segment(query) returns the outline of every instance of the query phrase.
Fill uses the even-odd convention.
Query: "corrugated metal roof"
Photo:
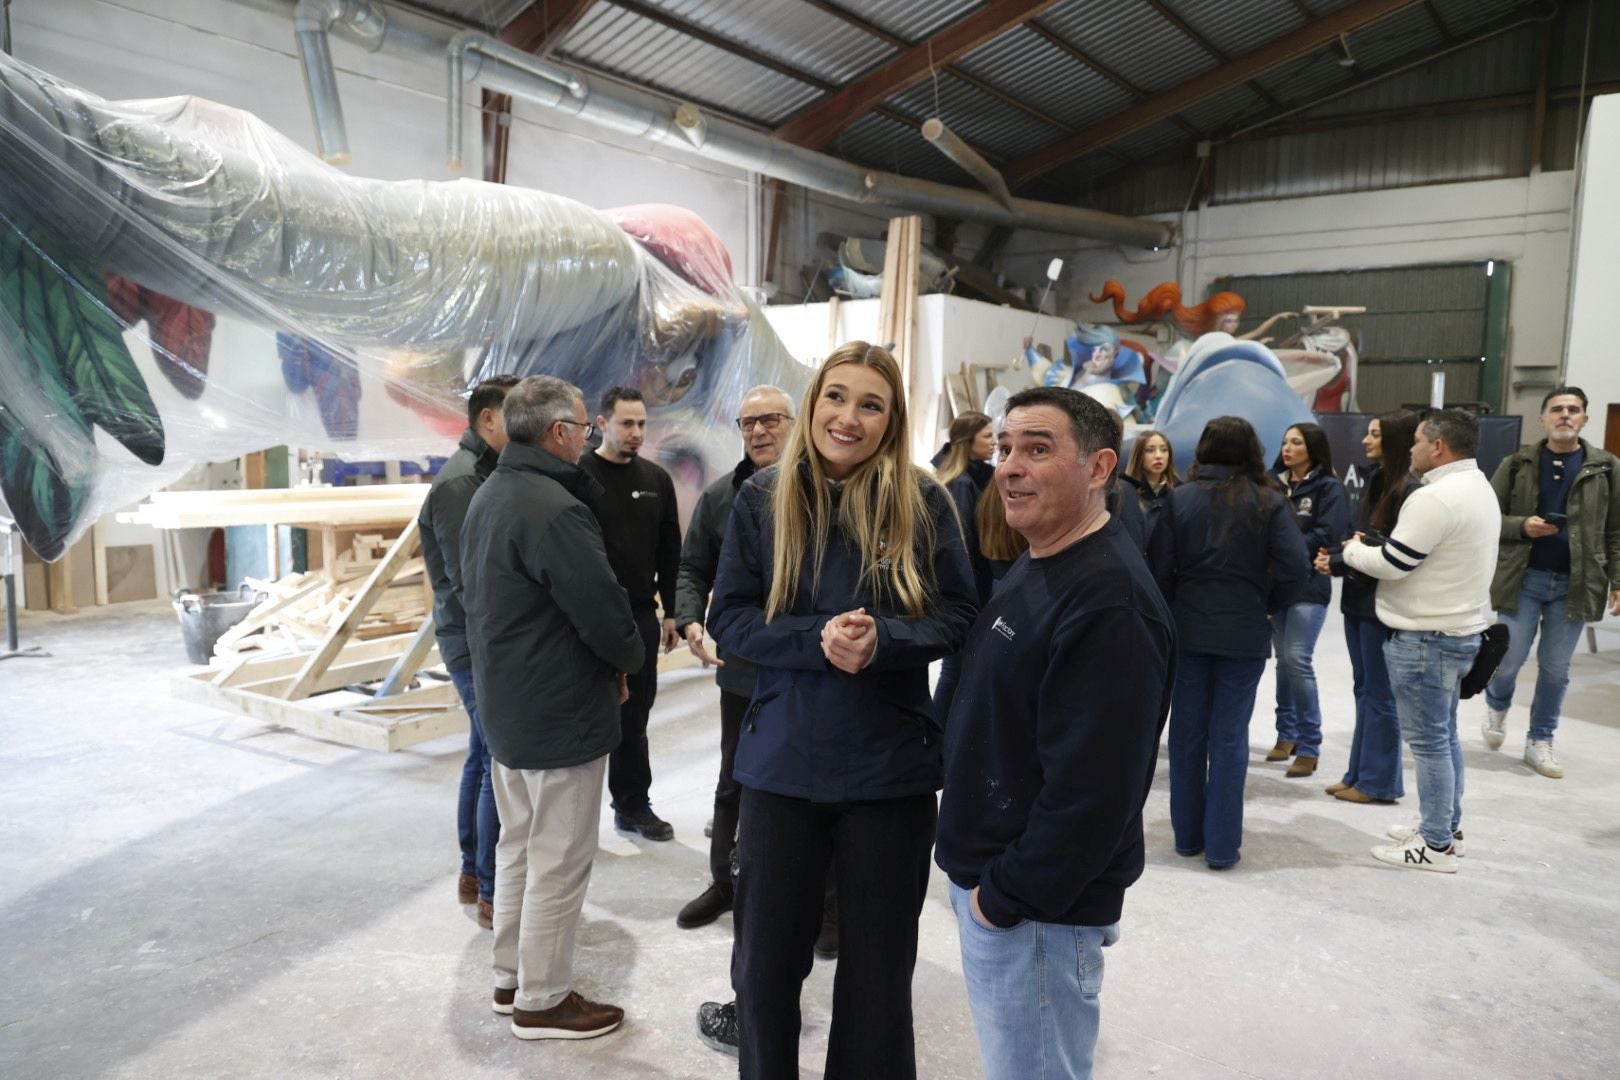
[[[909,115],[924,119],[937,114],[958,136],[979,147],[993,150],[1004,159],[1030,152],[1066,133],[1014,108],[946,73],[936,79],[928,79],[889,99],[888,103]]]
[[[531,0],[414,0],[415,6],[441,14],[458,21],[482,27],[492,31],[502,26],[530,5]]]
[[[562,59],[573,59],[676,96],[710,104],[771,126],[821,95],[814,87],[697,40],[678,31],[609,4],[597,4],[562,42],[557,52]]]
[[[1465,37],[1474,30],[1504,15],[1515,8],[1523,6],[1524,0],[1432,0],[1436,12],[1452,34],[1459,37]]]
[[[982,5],[981,0],[857,0],[839,0],[851,10],[870,22],[909,42],[920,42],[947,26],[964,18]]]
[[[1503,35],[1479,43],[1405,73],[1354,91],[1307,112],[1308,117],[1406,108],[1414,105],[1474,99],[1535,90],[1540,58],[1536,50],[1527,48],[1525,39],[1517,35]]]
[[[1166,0],[1166,6],[1172,9],[1189,25],[1230,57],[1241,56],[1255,50],[1261,45],[1305,24],[1306,19],[1289,0],[1246,0],[1238,4],[1229,0]]]
[[[1349,35],[1350,48],[1359,68],[1373,71],[1390,62],[1427,48],[1437,48],[1443,44],[1443,39],[1423,5],[1417,5],[1402,10]]]
[[[1165,89],[1214,66],[1216,61],[1141,0],[1070,0],[1049,10],[1039,19],[1043,25],[1072,42],[1128,81],[1150,92]]]
[[[1182,112],[1183,118],[1204,132],[1217,133],[1242,121],[1269,110],[1271,106],[1252,89],[1246,85],[1236,87]]]
[[[1136,99],[1128,92],[1029,29],[1020,27],[975,50],[957,63],[963,69],[1078,128],[1117,112]]]
[[[798,0],[640,0],[643,3],[830,82],[839,83],[852,80],[897,53],[892,46],[838,18]],[[609,5],[614,0],[598,0]]]
[[[1170,121],[1162,121],[1124,137],[1112,143],[1111,148],[1134,158],[1145,158],[1159,153],[1173,146],[1185,144],[1190,140],[1185,131]]]

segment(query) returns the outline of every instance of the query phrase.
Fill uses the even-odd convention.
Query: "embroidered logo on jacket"
[[[1010,641],[1015,637],[1015,631],[1007,624],[1003,618],[998,617],[993,625],[992,629],[1000,634]]]

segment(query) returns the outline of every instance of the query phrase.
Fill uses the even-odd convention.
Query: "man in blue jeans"
[[[1158,743],[1169,711],[1176,645],[1171,616],[1136,542],[1105,508],[1121,436],[1109,409],[1071,389],[1042,387],[1015,394],[1009,402],[996,477],[1009,525],[1029,540],[1029,552],[1014,563],[971,630],[946,730],[945,775],[935,859],[950,878],[967,990],[985,1075],[990,1080],[1089,1079],[1098,1035],[1104,947],[1116,942],[1125,889],[1140,876],[1145,859],[1141,811],[1155,770]]]
[[[1502,511],[1501,549],[1490,595],[1501,620],[1511,629],[1508,650],[1486,690],[1487,714],[1483,727],[1483,740],[1490,750],[1502,747],[1518,674],[1539,631],[1538,670],[1523,761],[1543,777],[1562,778],[1564,770],[1552,749],[1568,681],[1569,664],[1585,623],[1602,620],[1605,609],[1620,616],[1620,459],[1579,437],[1588,420],[1586,394],[1577,387],[1557,387],[1545,395],[1540,416],[1547,438],[1503,461],[1491,481]]]
[[[1414,439],[1411,469],[1422,485],[1406,499],[1390,537],[1380,547],[1364,544],[1360,532],[1343,544],[1342,562],[1378,580],[1375,603],[1378,621],[1392,631],[1383,651],[1402,731],[1415,760],[1422,821],[1416,826],[1396,825],[1387,832],[1393,844],[1373,847],[1372,855],[1380,861],[1402,868],[1455,873],[1462,853],[1461,803],[1464,787],[1464,764],[1455,721],[1461,683],[1479,651],[1481,632],[1490,624],[1489,588],[1497,557],[1500,516],[1494,492],[1475,461],[1479,431],[1477,418],[1458,410],[1439,410],[1421,422]]]
[[[423,560],[433,589],[435,630],[441,657],[469,716],[469,749],[462,773],[458,805],[458,832],[462,859],[457,898],[464,905],[476,904],[476,919],[485,930],[493,928],[493,889],[499,821],[492,789],[489,752],[484,741],[473,689],[472,663],[467,640],[461,578],[461,531],[474,493],[493,471],[507,441],[502,407],[508,390],[518,382],[516,375],[488,378],[473,389],[468,400],[468,425],[456,451],[438,472],[419,518]]]

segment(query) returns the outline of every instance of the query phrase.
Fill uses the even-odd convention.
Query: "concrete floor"
[[[11,1077],[710,1077],[735,1069],[692,1035],[697,1003],[727,994],[730,917],[700,931],[678,931],[672,916],[706,881],[704,838],[717,760],[716,693],[698,669],[667,677],[654,718],[655,805],[676,827],[674,844],[631,843],[605,827],[580,937],[578,984],[586,993],[627,1007],[622,1031],[585,1044],[519,1043],[489,1008],[488,936],[455,901],[454,797],[464,746],[451,737],[392,755],[354,751],[170,699],[166,681],[185,664],[174,616],[158,605],[126,605],[76,617],[26,616],[23,636],[53,657],[0,662],[0,1076]],[[1384,869],[1366,854],[1388,824],[1416,813],[1415,788],[1403,807],[1350,806],[1321,792],[1342,768],[1353,717],[1348,668],[1336,617],[1318,647],[1327,733],[1322,775],[1293,782],[1258,757],[1272,742],[1267,688],[1253,728],[1244,862],[1223,875],[1171,853],[1163,767],[1148,806],[1149,869],[1128,897],[1121,942],[1109,952],[1098,1075],[1111,1078],[1613,1077],[1620,1073],[1620,653],[1579,654],[1559,743],[1569,777],[1546,781],[1519,764],[1525,708],[1515,708],[1505,752],[1486,752],[1477,735],[1482,703],[1465,703],[1468,856],[1456,877]],[[938,872],[922,922],[915,993],[920,1076],[939,1079],[980,1075],[959,969],[955,926]],[[805,991],[804,1076],[820,1076],[833,966],[820,961]]]

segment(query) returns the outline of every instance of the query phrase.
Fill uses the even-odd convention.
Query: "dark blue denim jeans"
[[[493,900],[495,872],[495,851],[500,826],[491,781],[490,753],[484,740],[476,706],[473,675],[470,669],[448,673],[469,715],[468,752],[462,773],[458,803],[458,830],[462,859],[461,874],[475,874],[478,880],[478,891],[480,899]]]
[[[1383,653],[1387,630],[1376,618],[1345,614],[1344,618],[1346,643],[1352,668],[1355,703],[1355,724],[1348,767],[1341,781],[1375,799],[1394,801],[1404,796],[1401,730]]]
[[[1243,797],[1249,753],[1248,730],[1258,684],[1266,665],[1263,659],[1246,660],[1183,652],[1178,659],[1169,728],[1171,817],[1177,853],[1190,856],[1202,851],[1212,868],[1237,863],[1242,840]]]
[[[1272,617],[1273,644],[1276,655],[1276,724],[1278,741],[1295,743],[1297,756],[1318,757],[1320,752],[1322,721],[1313,659],[1315,646],[1327,616],[1327,605],[1312,603],[1297,603]]]

